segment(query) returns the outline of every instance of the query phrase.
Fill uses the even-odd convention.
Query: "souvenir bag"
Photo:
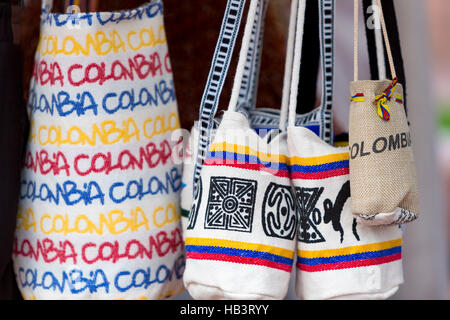
[[[410,131],[403,104],[403,87],[397,80],[391,51],[381,6],[381,1],[376,1],[379,7],[381,25],[393,80],[366,80],[358,81],[358,62],[357,47],[358,41],[357,15],[355,14],[354,80],[350,85],[351,97],[349,127],[350,161],[350,174],[353,214],[364,223],[369,225],[390,224],[399,224],[416,220],[418,213],[418,196],[416,176],[412,147]],[[357,0],[354,7],[358,6]]]
[[[224,82],[224,78],[230,63],[240,24],[245,3],[234,0],[228,0],[220,32],[219,40],[216,46],[212,66],[210,71],[206,88],[201,103],[203,110],[208,111],[212,108],[217,107],[219,98]],[[268,4],[268,0],[258,2],[257,11],[254,21],[242,79],[238,99],[238,107],[240,111],[248,113],[254,109],[260,65],[261,47],[264,30],[264,21]],[[193,126],[188,137],[183,136],[184,146],[182,153],[183,168],[182,181],[181,202],[183,237],[185,237],[185,231],[187,227],[189,214],[194,199],[198,198],[200,189],[196,189],[196,192],[193,197],[193,178],[194,170],[197,158],[197,147],[199,142],[198,121],[196,121]],[[217,117],[212,120],[210,134],[212,139],[221,121],[221,117]],[[205,115],[209,119],[211,115]]]
[[[41,32],[35,59],[35,67],[29,96],[28,111],[32,123],[21,181],[20,198],[14,253],[16,279],[23,296],[28,299],[163,299],[172,297],[184,290],[182,280],[185,260],[180,221],[179,194],[181,187],[181,169],[172,159],[172,132],[179,127],[177,106],[163,19],[163,6],[161,0],[154,0],[136,9],[117,12],[62,14],[50,14],[51,6],[45,1],[41,21]]]
[[[297,237],[296,292],[299,297],[305,299],[383,299],[392,295],[403,281],[401,255],[401,243],[402,235],[399,226],[385,226],[371,227],[358,223],[351,210],[349,171],[349,156],[348,147],[334,147],[319,138],[309,130],[295,125],[294,113],[297,102],[296,90],[298,82],[297,73],[299,66],[294,65],[290,96],[288,136],[289,168],[292,183],[295,189],[296,206],[299,220]],[[323,8],[328,12],[333,12],[335,2],[331,1]],[[301,47],[301,38],[297,36],[295,45]],[[300,57],[296,55],[293,61],[300,61]],[[303,19],[304,12],[298,16]],[[325,54],[322,46],[321,53]],[[296,54],[302,51],[296,50]]]
[[[248,49],[253,18],[256,13],[257,1],[251,0],[241,48],[240,57],[228,110],[224,114],[210,146],[201,170],[197,187],[199,191],[189,216],[189,225],[186,231],[186,269],[184,275],[184,281],[186,288],[194,299],[282,299],[287,292],[293,261],[295,245],[296,219],[293,197],[286,164],[286,136],[275,129],[262,138],[250,127],[248,119],[245,114],[236,111],[239,86],[245,64],[244,58]],[[294,19],[297,12],[297,1],[294,1],[291,16]],[[291,19],[290,35],[295,30]]]
[[[264,0],[264,7],[258,6],[257,13],[252,31],[250,44],[238,99],[238,110],[248,114],[250,125],[259,135],[263,136],[272,130],[280,129],[280,109],[264,108],[255,108],[258,83],[264,26],[264,19],[268,1]],[[229,0],[222,24],[220,35],[216,47],[207,83],[201,103],[200,119],[209,119],[201,125],[206,128],[203,132],[209,132],[210,141],[221,121],[221,116],[212,120],[211,114],[215,114],[224,81],[224,75],[227,70],[239,27],[242,12],[240,11],[245,2],[237,3],[233,0]],[[329,36],[332,32],[334,16],[327,11],[325,20],[324,11],[320,10],[322,23],[320,24],[321,40],[328,53],[322,59],[326,68],[322,68],[322,87],[325,88],[321,106],[309,112],[296,115],[296,125],[303,126],[313,131],[326,141],[332,143],[333,139],[332,132],[331,99],[332,95],[333,67],[333,58],[330,53],[332,44]],[[200,190],[194,190],[193,185],[194,176],[198,177],[200,166],[196,163],[196,159],[204,160],[208,143],[207,141],[199,141],[198,121],[192,127],[190,137],[186,140],[183,164],[183,173],[181,198],[183,231],[186,229],[189,213],[195,211],[190,209],[199,195]],[[284,90],[282,94],[289,94],[289,90]],[[284,78],[284,84],[291,80]],[[199,144],[200,155],[196,153]],[[321,4],[325,2],[330,0],[320,0]],[[209,134],[203,133],[203,137]]]

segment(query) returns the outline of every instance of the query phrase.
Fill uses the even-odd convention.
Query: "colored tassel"
[[[392,94],[395,90],[397,86],[398,82],[398,78],[394,78],[392,82],[386,89],[382,94],[376,96],[375,103],[377,106],[378,115],[385,121],[389,121],[391,112],[389,106],[387,105],[387,101],[390,101]]]

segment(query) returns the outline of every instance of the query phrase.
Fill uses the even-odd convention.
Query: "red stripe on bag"
[[[343,168],[337,169],[321,172],[312,173],[292,172],[291,174],[291,178],[294,179],[313,180],[317,180],[329,178],[339,176],[348,175],[349,173],[349,168],[347,167],[348,168]]]
[[[215,161],[208,161],[208,159],[204,162],[205,166],[223,166],[236,168],[249,170],[256,171],[263,171],[271,174],[272,175],[279,177],[289,177],[289,172],[286,170],[272,169],[268,168],[263,164],[252,164],[245,162],[227,160],[223,160],[223,162],[222,163]]]
[[[337,270],[353,268],[369,266],[376,265],[380,265],[386,263],[392,262],[401,259],[401,253],[397,253],[389,256],[363,260],[351,261],[334,263],[318,265],[313,266],[304,264],[297,263],[297,268],[303,271],[310,272],[316,272],[333,270]]]

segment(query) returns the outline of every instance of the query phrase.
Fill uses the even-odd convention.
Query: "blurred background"
[[[428,28],[428,36],[424,37],[429,40],[429,68],[430,76],[428,80],[431,85],[431,93],[434,97],[433,104],[422,106],[432,110],[433,114],[435,137],[437,165],[438,175],[440,179],[439,184],[442,188],[445,201],[443,204],[443,214],[446,219],[446,223],[445,227],[447,238],[447,250],[450,246],[450,150],[450,41],[447,33],[450,28],[450,2],[443,0],[428,0],[424,2],[426,18],[427,18],[425,28]],[[448,262],[449,255],[446,256]],[[448,294],[450,297],[450,290]]]
[[[417,221],[405,226],[404,250],[403,254],[405,282],[393,299],[450,299],[450,270],[449,265],[450,231],[450,41],[448,35],[450,28],[450,0],[394,0],[397,16],[408,91],[408,106],[420,191],[421,216]],[[165,7],[165,21],[182,127],[189,129],[198,115],[198,109],[227,0],[163,0]],[[276,107],[280,105],[284,62],[285,47],[290,0],[271,0],[267,15],[257,107]],[[346,131],[348,124],[348,84],[353,75],[352,34],[353,0],[336,0],[335,67],[334,110],[337,131]],[[23,9],[15,9],[16,42],[21,43],[25,56],[24,76],[25,98],[32,70],[34,53],[39,33],[40,0],[23,0]],[[82,10],[111,11],[136,7],[146,2],[142,0],[110,0],[88,1],[79,0]],[[370,79],[366,46],[362,43],[360,49],[360,78]],[[228,78],[222,96],[222,107],[230,97],[232,76]],[[55,11],[63,11],[68,1],[54,0]],[[291,287],[287,299],[296,299]],[[189,294],[181,294],[180,299],[189,299]],[[236,63],[235,58],[229,74],[234,74],[233,70]],[[366,22],[361,18],[361,24]]]

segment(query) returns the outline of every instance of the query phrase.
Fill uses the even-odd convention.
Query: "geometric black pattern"
[[[237,178],[221,177],[211,177],[207,209],[205,220],[205,229],[219,229],[232,231],[251,232],[257,188],[257,181]]]
[[[196,186],[196,189],[194,193],[194,197],[191,208],[188,218],[188,224],[187,229],[193,229],[195,226],[198,214],[203,191],[202,188],[202,181],[201,177],[200,177]]]
[[[280,185],[271,182],[265,193],[262,211],[262,223],[264,232],[268,236],[291,240],[294,240],[297,230],[297,218],[295,208],[295,201],[292,192],[291,186]]]
[[[316,206],[319,199],[324,190],[324,187],[316,188],[310,188],[296,187],[295,190],[296,191],[297,207],[299,218],[298,241],[306,243],[318,243],[327,241],[319,231],[317,227],[322,221],[320,210]]]

